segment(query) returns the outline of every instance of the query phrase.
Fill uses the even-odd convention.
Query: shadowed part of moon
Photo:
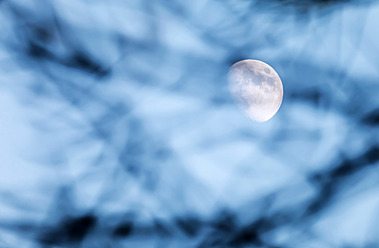
[[[230,91],[233,97],[238,103],[238,104],[250,118],[258,122],[263,122],[272,118],[279,109],[283,98],[283,88],[281,80],[279,76],[272,67],[262,61],[254,60],[243,60],[234,64],[229,71],[229,83]]]

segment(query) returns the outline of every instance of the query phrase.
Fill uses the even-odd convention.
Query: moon
[[[228,77],[229,87],[231,94],[238,104],[247,115],[248,117],[257,122],[265,122],[272,118],[278,111],[281,105],[283,97],[283,87],[281,79],[275,70],[267,64],[258,60],[246,59],[233,64],[229,71]]]

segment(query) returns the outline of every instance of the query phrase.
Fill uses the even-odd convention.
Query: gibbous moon
[[[230,69],[228,77],[229,81],[229,87],[231,94],[245,113],[253,120],[259,122],[264,122],[272,118],[278,111],[281,105],[283,97],[283,86],[280,77],[272,67],[262,61],[247,59],[235,63]]]

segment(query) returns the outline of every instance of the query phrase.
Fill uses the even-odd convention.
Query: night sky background
[[[102,0],[0,0],[0,248],[76,247],[81,248],[206,248],[210,247],[231,248],[379,248],[379,1],[317,0]],[[247,118],[233,100],[228,90],[227,73],[232,64],[243,59],[259,59],[271,65],[281,77],[284,89],[284,100],[278,112],[269,122],[256,123]]]

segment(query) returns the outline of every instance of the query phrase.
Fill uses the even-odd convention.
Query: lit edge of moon
[[[283,87],[282,82],[278,74],[270,65],[258,60],[246,59],[235,63],[231,67],[228,74],[229,89],[232,96],[238,104],[238,105],[251,120],[258,122],[265,122],[271,119],[276,114],[280,107],[283,99]]]

